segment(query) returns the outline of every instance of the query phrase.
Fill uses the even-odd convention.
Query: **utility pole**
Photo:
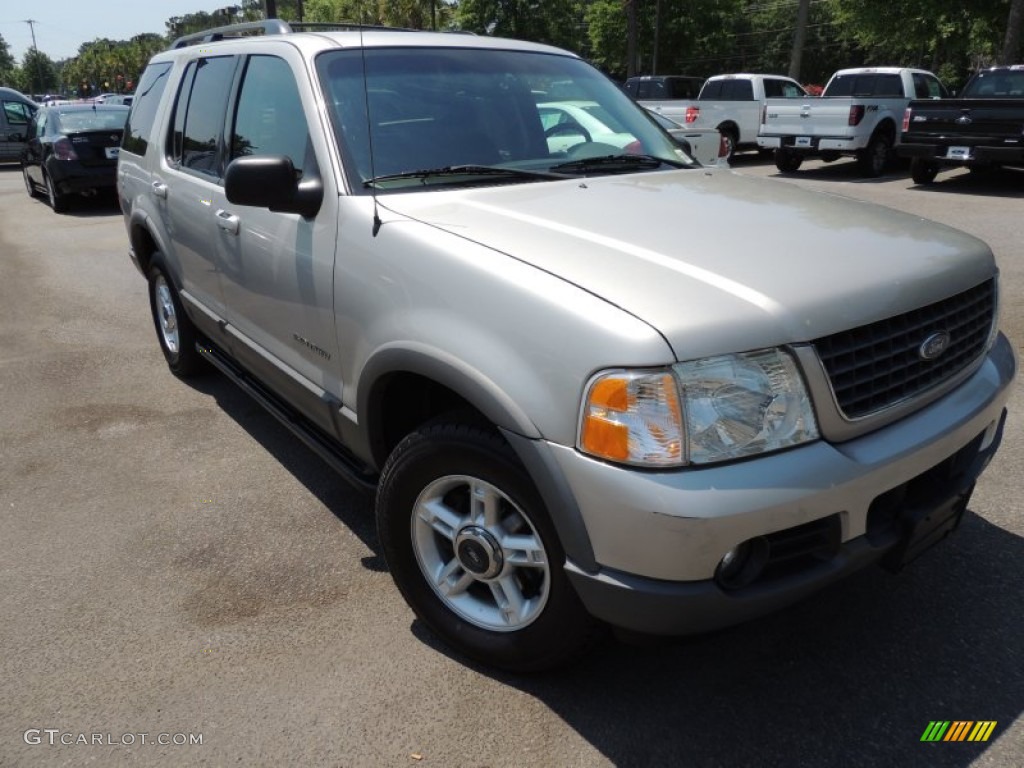
[[[40,84],[40,90],[43,90],[45,86],[40,68],[40,62],[38,49],[36,43],[36,38],[34,32],[34,24],[39,23],[37,20],[28,19],[23,21],[30,26],[33,43],[32,49],[35,54],[36,71],[39,76]],[[29,89],[29,96],[32,97],[34,93],[33,83],[30,78]]]
[[[810,0],[800,0],[798,7],[797,21],[788,76],[794,79],[799,79],[802,63],[803,50],[805,46],[807,30],[809,9]]]

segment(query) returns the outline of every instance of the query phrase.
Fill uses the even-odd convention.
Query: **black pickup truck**
[[[918,185],[932,182],[942,166],[965,166],[971,169],[1011,166],[1024,167],[1024,65],[992,67],[975,73],[956,99],[914,100],[908,105],[903,120],[901,141],[897,149],[898,156],[910,158],[912,178]]]

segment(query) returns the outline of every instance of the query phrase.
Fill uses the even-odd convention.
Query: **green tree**
[[[9,47],[1,34],[0,36],[0,85],[8,87],[12,86],[15,80],[15,71],[17,68],[16,62],[13,56],[10,52]]]
[[[23,88],[28,94],[37,95],[57,90],[59,81],[56,65],[50,57],[33,47],[26,51],[21,66],[21,79]]]
[[[576,0],[466,0],[460,0],[455,15],[458,28],[471,32],[545,43],[576,51],[586,46],[584,4]]]

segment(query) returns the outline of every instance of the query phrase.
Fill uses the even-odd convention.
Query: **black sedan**
[[[128,106],[97,104],[73,104],[40,107],[29,127],[26,146],[22,153],[22,166],[26,188],[30,196],[45,193],[53,210],[58,213],[67,210],[69,196],[73,194],[90,195],[102,190],[113,190],[115,186],[117,158],[124,128],[129,111]]]

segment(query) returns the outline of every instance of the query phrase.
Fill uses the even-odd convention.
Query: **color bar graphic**
[[[998,721],[930,721],[920,739],[923,742],[960,742],[964,741],[979,742],[988,741]]]

